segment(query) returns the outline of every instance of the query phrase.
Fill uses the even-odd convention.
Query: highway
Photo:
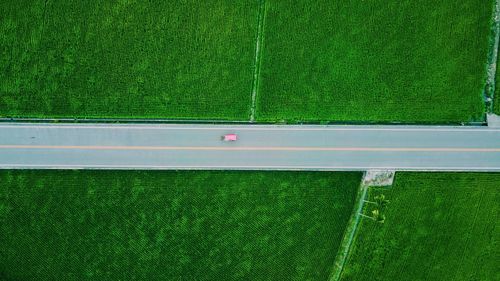
[[[171,170],[194,169],[283,170],[326,170],[337,171],[346,170],[361,171],[371,169],[446,171],[500,171],[500,130],[486,127],[390,126],[288,126],[266,125],[209,125],[73,124],[0,123],[0,169],[167,169]],[[235,142],[222,142],[221,136],[228,133],[236,133],[240,139]]]

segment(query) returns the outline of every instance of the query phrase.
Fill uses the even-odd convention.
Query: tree
[[[382,213],[377,209],[376,209],[372,211],[372,215],[375,220],[376,221],[380,223],[384,223],[385,221],[385,215]]]
[[[384,209],[390,202],[390,201],[386,199],[384,194],[379,194],[381,195],[378,195],[374,198],[376,203],[379,208],[380,209]]]
[[[363,217],[369,218],[374,221],[381,223],[384,223],[386,218],[384,213],[383,212],[387,206],[390,202],[390,201],[386,199],[384,194],[381,194],[374,197],[374,201],[369,201],[365,200],[364,202],[376,205],[376,209],[372,210],[371,212],[371,216],[365,215],[361,213],[360,215]]]
[[[361,213],[359,214],[363,217],[365,217],[377,222],[382,223],[384,223],[385,219],[385,215],[381,213],[378,209],[374,209],[376,210],[372,210],[372,216],[368,216]]]
[[[384,194],[381,194],[374,197],[375,201],[372,201],[364,200],[365,203],[368,203],[377,205],[377,208],[381,209],[381,210],[385,208],[390,202],[390,201],[386,199]]]

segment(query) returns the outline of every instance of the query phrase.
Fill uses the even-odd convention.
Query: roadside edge
[[[353,211],[347,225],[336,257],[331,271],[331,274],[328,280],[331,281],[336,281],[340,280],[341,274],[344,268],[351,247],[360,221],[360,215],[364,205],[368,190],[368,186],[363,184],[363,179],[365,178],[366,172],[363,175],[363,176],[357,192],[356,202],[354,206]]]

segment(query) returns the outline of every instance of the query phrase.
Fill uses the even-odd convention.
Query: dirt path
[[[346,228],[345,234],[340,246],[333,266],[332,273],[328,281],[336,281],[340,280],[341,274],[345,264],[347,260],[348,255],[361,217],[360,215],[364,205],[364,201],[366,198],[368,187],[360,183],[356,204],[354,208],[354,212],[351,217]]]
[[[251,103],[251,109],[250,122],[255,122],[256,100],[258,88],[258,82],[260,74],[260,69],[262,53],[263,30],[264,26],[265,14],[266,7],[265,0],[261,0],[259,5],[258,22],[258,26],[256,42],[255,50],[254,63],[254,69],[252,90]]]
[[[491,113],[493,109],[493,102],[496,84],[495,80],[497,67],[498,53],[499,44],[500,40],[500,0],[495,0],[495,4],[493,14],[493,19],[491,32],[490,43],[490,49],[488,53],[487,77],[486,84],[485,94],[486,106],[486,112]]]

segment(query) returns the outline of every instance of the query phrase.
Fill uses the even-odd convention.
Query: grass
[[[263,47],[263,56],[259,95],[257,99],[257,119],[262,121],[291,120],[315,121],[319,120],[393,122],[456,122],[480,120],[485,111],[482,96],[486,75],[485,66],[487,61],[488,39],[493,1],[473,0],[434,1],[392,0],[387,1],[327,0],[315,1],[313,6],[310,1],[267,0],[267,13]]]
[[[193,0],[178,1],[47,1],[5,0],[0,3],[0,116],[41,117],[124,117],[153,118],[248,119],[250,110],[258,5],[256,1],[245,0],[234,3],[224,0],[197,1]]]
[[[269,172],[182,172],[152,171],[148,172],[114,171],[0,171],[0,279],[9,280],[326,280],[328,276],[353,205],[361,175],[357,173]]]
[[[448,173],[397,173],[393,189],[371,189],[371,198],[380,193],[385,194],[390,203],[387,208],[385,224],[379,224],[365,218],[361,222],[351,253],[341,280],[495,280],[499,280],[498,262],[500,246],[500,232],[498,227],[500,191],[500,174]]]

